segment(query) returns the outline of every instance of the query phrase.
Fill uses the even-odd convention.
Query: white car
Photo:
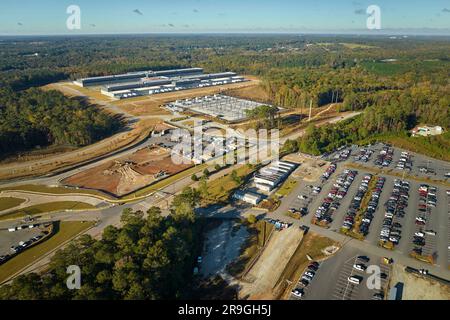
[[[356,270],[364,272],[367,269],[365,265],[361,264],[356,264],[352,267]]]
[[[300,298],[303,297],[304,293],[303,289],[296,289],[292,291],[292,294],[295,296]]]
[[[302,275],[304,276],[300,279],[305,280],[309,282],[310,282],[314,279],[311,277],[306,275]]]
[[[415,235],[417,237],[423,238],[425,235],[424,233],[420,232],[416,232]]]
[[[437,234],[438,233],[432,230],[428,230],[424,231],[425,233],[426,234],[432,236],[436,236]]]
[[[353,276],[352,276],[348,278],[348,281],[351,283],[359,285],[361,283],[361,279]]]
[[[446,194],[450,196],[450,190],[448,190],[447,189]]]

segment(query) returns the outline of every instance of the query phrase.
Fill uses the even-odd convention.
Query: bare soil
[[[258,300],[263,299],[275,299],[273,290],[276,285],[286,266],[297,249],[303,238],[303,233],[296,228],[292,228],[279,232],[274,232],[269,242],[259,258],[253,266],[245,276],[241,282],[241,289],[239,293],[240,299]]]
[[[403,293],[402,300],[450,300],[450,286],[446,285],[425,277],[405,272],[405,267],[400,265],[394,265],[393,271],[390,283],[390,289],[399,283],[403,283]]]
[[[132,98],[114,102],[115,106],[116,105],[125,111],[135,116],[166,115],[170,113],[160,108],[164,105],[171,102],[182,99],[191,99],[200,96],[211,95],[220,93],[224,93],[224,91],[229,89],[248,88],[250,89],[259,86],[259,80],[250,80],[252,81],[242,83],[219,86],[214,87],[202,88],[160,94],[151,96]]]
[[[85,171],[68,178],[62,182],[67,185],[104,191],[117,196],[122,196],[149,185],[163,177],[173,175],[192,166],[190,165],[176,165],[172,162],[171,157],[170,150],[158,147],[152,148],[143,148],[129,156],[118,159]]]
[[[293,178],[298,178],[304,180],[308,182],[315,182],[319,180],[322,175],[326,170],[329,164],[328,162],[321,160],[317,160],[302,154],[298,153],[299,154],[292,154],[285,157],[284,160],[300,164],[299,168],[293,173]]]

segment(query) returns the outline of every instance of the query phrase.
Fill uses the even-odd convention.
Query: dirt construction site
[[[301,179],[308,182],[315,182],[319,180],[322,175],[326,170],[330,163],[326,161],[322,160],[318,160],[312,157],[298,153],[297,154],[293,154],[286,156],[283,160],[291,162],[300,164],[299,168],[293,173],[292,177],[294,178]]]
[[[190,165],[175,165],[171,159],[171,150],[157,146],[151,146],[139,150],[127,157],[120,158],[106,163],[75,175],[63,180],[63,184],[68,186],[99,190],[118,196],[122,196],[149,185],[166,177],[178,173],[192,166]]]
[[[273,232],[266,248],[261,253],[254,264],[243,277],[240,284],[241,288],[239,293],[240,299],[257,300],[274,299],[275,295],[274,290],[289,261],[294,254],[301,243],[303,238],[303,233],[296,228],[292,228],[279,232]]]

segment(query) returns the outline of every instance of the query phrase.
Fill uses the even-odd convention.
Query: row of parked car
[[[315,214],[315,219],[321,222],[328,224],[332,222],[332,216],[337,209],[339,208],[340,204],[340,200],[344,198],[347,194],[349,189],[358,173],[357,171],[347,169],[338,177],[333,187],[330,191],[328,195],[324,200],[322,204],[318,209]]]
[[[314,261],[309,264],[306,270],[303,274],[298,285],[298,287],[293,290],[292,293],[295,297],[300,298],[304,296],[305,294],[305,290],[313,280],[316,274],[319,269],[320,265],[318,262]]]
[[[378,207],[380,198],[386,179],[383,177],[378,177],[376,183],[374,190],[372,191],[370,200],[364,212],[362,217],[362,221],[359,227],[359,232],[365,236],[369,233],[369,229],[372,222],[374,218],[375,213]],[[368,187],[373,178],[372,174],[367,174],[364,178],[351,204],[348,212],[344,221],[343,228],[349,230],[353,227],[355,218],[357,213],[361,206],[361,202],[364,197],[368,191]]]
[[[15,245],[11,246],[10,250],[10,254],[0,256],[0,265],[7,262],[10,259],[14,256],[18,254],[26,249],[43,238],[45,234],[41,234],[32,238],[27,241],[22,241],[17,245]]]
[[[413,251],[421,256],[423,253],[423,248],[426,244],[426,240],[425,235],[430,235],[435,236],[437,233],[432,230],[428,230],[424,231],[423,229],[427,224],[428,219],[430,214],[433,207],[436,207],[437,203],[437,188],[422,184],[424,185],[419,186],[418,194],[419,193],[418,215],[416,218],[416,223],[417,227],[413,238],[413,242],[414,246]]]
[[[367,265],[365,264],[369,263],[370,260],[371,259],[365,256],[358,256],[353,267],[353,269],[364,274],[367,269]],[[361,284],[365,278],[359,274],[355,273],[357,274],[352,273],[348,278],[348,282],[352,284],[357,285]],[[384,292],[382,291],[378,291],[373,294],[373,300],[384,300]],[[380,275],[382,279],[387,279],[388,275],[384,273]]]
[[[31,224],[29,225],[24,225],[13,227],[8,228],[9,233],[10,232],[14,232],[27,229],[32,229],[39,226],[38,224]]]
[[[361,150],[360,148],[359,154],[354,157],[355,161],[359,161],[367,163],[370,159],[372,156],[374,152],[373,150],[366,148],[362,148]]]
[[[279,231],[287,229],[291,227],[292,225],[292,223],[286,223],[277,219],[265,218],[264,220],[269,223],[274,225],[275,229]]]
[[[411,170],[413,165],[411,155],[407,152],[403,152],[402,151],[401,156],[396,166],[396,169],[401,170]]]
[[[333,163],[333,164],[330,165],[330,167],[328,167],[326,171],[322,176],[323,179],[326,180],[327,180],[333,175],[337,168],[337,165]]]
[[[393,190],[389,199],[385,205],[386,209],[385,214],[385,218],[383,221],[383,225],[382,229],[380,233],[380,241],[385,242],[390,242],[397,246],[401,238],[401,230],[402,226],[398,220],[404,218],[406,214],[405,210],[408,206],[410,187],[409,182],[396,179],[394,182],[394,186]]]
[[[345,161],[350,157],[351,153],[351,149],[346,149],[342,151],[335,155],[334,159],[338,161]]]
[[[394,149],[388,146],[384,146],[377,157],[376,162],[375,160],[375,165],[385,167],[389,167],[391,164],[393,160],[394,154]]]

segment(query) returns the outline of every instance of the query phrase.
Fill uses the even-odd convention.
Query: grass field
[[[282,196],[284,197],[290,194],[293,190],[298,184],[298,181],[294,179],[290,178],[292,179],[288,179],[276,193],[278,196]]]
[[[12,219],[30,215],[31,216],[37,215],[43,213],[59,211],[68,210],[76,210],[95,209],[95,207],[89,204],[80,202],[63,201],[61,202],[54,202],[41,204],[28,207],[15,211],[5,215],[0,216],[0,220],[8,219]]]
[[[9,197],[0,197],[0,211],[6,210],[18,206],[24,202],[26,200],[17,198]]]
[[[210,182],[208,182],[208,186],[209,198],[212,202],[222,201],[226,201],[234,190],[240,186],[237,182],[233,180],[231,174],[228,175]],[[255,170],[254,168],[247,165],[244,165],[236,169],[237,176],[241,178],[242,181],[245,181],[245,178]]]
[[[339,44],[349,49],[374,49],[379,47],[369,45],[354,43],[341,43]]]
[[[55,233],[51,238],[27,250],[13,258],[4,264],[0,266],[0,283],[11,276],[28,266],[43,256],[56,248],[65,242],[72,239],[82,232],[91,227],[94,223],[82,222],[61,222],[56,228]]]
[[[18,186],[0,189],[0,192],[10,190],[21,191],[25,191],[41,193],[55,194],[57,195],[72,194],[77,193],[75,194],[97,195],[105,198],[114,199],[108,195],[98,191],[92,190],[78,189],[59,187],[51,187],[43,185],[21,185],[23,186]]]
[[[362,65],[368,71],[380,76],[394,76],[403,74],[409,72],[431,72],[436,71],[443,68],[449,68],[450,62],[436,60],[438,61],[418,61],[420,62],[402,61],[389,62],[375,61],[376,62],[371,61],[363,62]]]

